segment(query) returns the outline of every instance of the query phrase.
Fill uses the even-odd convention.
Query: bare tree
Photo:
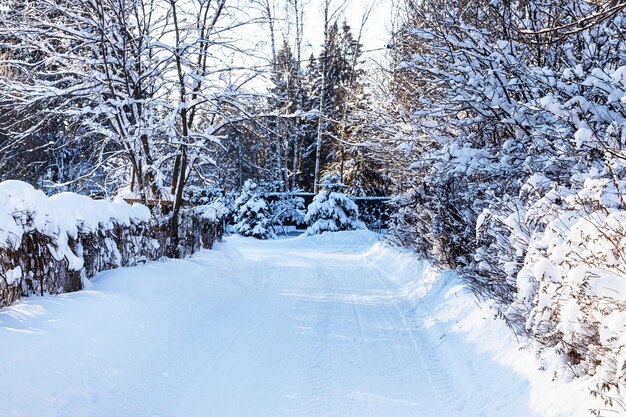
[[[232,62],[246,52],[238,42],[238,30],[252,20],[234,6],[227,7],[225,0],[71,0],[26,2],[16,13],[3,15],[0,30],[1,48],[9,52],[0,65],[7,69],[0,78],[0,106],[32,120],[27,129],[14,118],[3,119],[4,126],[18,142],[41,129],[46,119],[58,117],[75,126],[76,134],[93,141],[95,150],[108,157],[100,163],[105,164],[122,159],[131,167],[127,185],[143,200],[167,198],[173,199],[171,256],[175,254],[178,243],[178,222],[185,187],[200,165],[211,163],[213,148],[219,145],[218,133],[235,118],[240,119],[238,97],[247,81],[253,77],[245,71],[235,71]],[[12,55],[27,51],[29,59],[11,59]]]
[[[160,77],[163,66],[157,59],[158,53],[153,39],[163,32],[165,20],[153,11],[155,1],[125,0],[102,0],[94,1],[78,0],[58,1],[45,0],[36,2],[28,2],[14,14],[4,15],[0,31],[8,56],[2,64],[11,69],[9,74],[0,77],[0,102],[4,110],[20,116],[4,120],[4,127],[16,141],[21,141],[41,129],[50,119],[62,117],[66,123],[75,124],[78,136],[94,138],[96,150],[103,154],[105,149],[114,149],[109,159],[121,154],[131,167],[131,180],[142,199],[159,198],[160,192],[156,180],[153,152],[153,140],[160,132],[157,110],[158,100],[157,93],[164,81]],[[18,59],[10,59],[15,54],[22,54]],[[25,127],[24,119],[30,121]],[[10,141],[7,146],[15,146]]]

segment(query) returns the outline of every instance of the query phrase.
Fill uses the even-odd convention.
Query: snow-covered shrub
[[[626,180],[611,181],[606,172],[591,172],[574,190],[563,187],[552,190],[528,212],[529,222],[532,216],[542,216],[545,228],[536,230],[532,236],[524,264],[516,279],[518,294],[507,313],[525,317],[525,328],[529,335],[538,342],[537,347],[548,356],[558,355],[562,360],[552,369],[557,376],[568,379],[590,374],[596,386],[596,394],[617,399],[626,388],[626,339],[623,335],[626,329],[626,207],[622,197],[626,191]]]
[[[285,225],[285,223],[289,222],[297,224],[304,222],[305,209],[304,208],[304,198],[297,196],[295,192],[289,192],[287,193],[279,193],[278,198],[269,202],[270,211],[271,213],[271,226],[275,233]]]
[[[481,212],[476,221],[476,247],[472,263],[466,270],[466,278],[475,292],[496,300],[504,310],[514,301],[517,291],[516,283],[517,275],[523,266],[530,239],[536,231],[545,229],[545,219],[536,218],[533,214],[538,206],[547,211],[553,210],[549,192],[554,182],[542,175],[536,173],[523,184],[517,196],[507,195],[493,201]],[[510,326],[519,333],[525,333],[524,326],[525,316],[512,314],[506,316]]]
[[[200,216],[201,218],[209,220],[214,222],[218,222],[222,221],[230,214],[231,210],[223,197],[219,197],[209,203],[204,204],[196,206],[193,209],[194,213]]]
[[[218,222],[225,222],[234,214],[233,209],[234,199],[231,194],[226,193],[222,189],[210,187],[190,187],[189,198],[188,200],[191,205],[195,214],[207,220]]]
[[[216,200],[224,195],[224,193],[222,189],[212,186],[189,185],[185,189],[183,193],[183,199],[193,206],[199,206],[206,205]]]
[[[271,227],[271,214],[269,206],[263,197],[259,194],[258,185],[251,180],[246,180],[240,196],[236,199],[235,204],[237,208],[234,229],[239,235],[255,237],[261,239],[273,238],[274,234]]]
[[[593,377],[599,394],[615,404],[626,404],[622,337],[626,295],[624,268],[625,201],[626,121],[626,40],[621,33],[626,23],[625,13],[605,14],[604,4],[585,0],[565,1],[486,2],[453,0],[445,2],[406,2],[408,19],[395,40],[393,49],[397,59],[394,110],[401,102],[397,117],[397,134],[390,138],[384,161],[401,161],[406,167],[396,179],[409,190],[394,200],[397,208],[391,238],[422,253],[439,265],[457,269],[476,293],[495,301],[514,329],[535,339],[537,348],[560,358],[555,375]],[[604,16],[586,25],[579,24],[588,16]]]
[[[306,232],[307,235],[313,235],[322,233],[326,231],[339,231],[365,229],[364,223],[359,220],[359,213],[357,205],[348,197],[342,193],[344,186],[340,183],[338,175],[328,174],[322,180],[322,189],[314,198],[313,202],[308,206],[304,221],[309,225]]]

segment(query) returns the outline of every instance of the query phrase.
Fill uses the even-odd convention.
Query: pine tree
[[[365,165],[350,163],[359,153],[358,147],[350,144],[356,142],[355,138],[358,134],[356,114],[365,109],[363,105],[365,96],[363,80],[364,72],[361,67],[362,45],[353,36],[350,28],[345,21],[340,27],[335,21],[329,28],[326,41],[318,58],[312,57],[308,75],[309,85],[309,93],[312,97],[310,108],[320,109],[321,148],[320,157],[320,168],[322,172],[338,172],[341,182],[345,182],[348,168],[361,168]]]
[[[357,205],[341,191],[346,187],[339,182],[339,176],[335,174],[326,174],[322,180],[322,190],[315,197],[313,201],[309,206],[305,217],[305,221],[309,226],[306,231],[306,235],[311,235],[320,234],[326,231],[334,232],[339,231],[365,229],[364,223],[359,220],[359,213]]]
[[[235,202],[236,211],[235,224],[234,228],[237,233],[246,236],[251,236],[260,239],[266,239],[275,237],[271,227],[271,216],[269,207],[266,201],[258,192],[258,185],[251,180],[247,180],[240,195]]]

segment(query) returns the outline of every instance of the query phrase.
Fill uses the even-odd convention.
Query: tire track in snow
[[[456,387],[452,378],[450,378],[436,352],[435,345],[432,341],[427,338],[423,330],[412,326],[400,304],[401,297],[398,293],[398,288],[392,291],[386,277],[388,274],[383,269],[376,265],[368,262],[369,265],[380,273],[375,275],[379,283],[386,291],[393,309],[397,314],[403,325],[405,330],[410,338],[414,351],[422,365],[422,369],[425,373],[428,380],[433,389],[433,393],[440,397],[437,404],[442,413],[441,416],[447,416],[460,415],[464,407],[462,401],[460,400],[463,396]]]
[[[200,389],[210,377],[212,372],[230,351],[240,338],[245,331],[251,328],[258,314],[267,303],[272,293],[272,288],[268,285],[264,285],[260,290],[249,296],[240,304],[232,314],[236,315],[244,312],[248,315],[242,325],[235,329],[226,342],[221,345],[219,350],[215,354],[212,360],[202,369],[201,373],[197,376],[193,385],[179,404],[174,414],[179,416],[187,404],[197,396]],[[261,270],[261,263],[257,267],[257,272]],[[253,307],[248,306],[253,305]]]
[[[316,301],[317,308],[316,323],[313,329],[313,335],[311,341],[312,354],[307,364],[307,393],[309,408],[314,411],[314,415],[322,416],[327,397],[326,382],[328,378],[328,364],[329,342],[331,318],[333,312],[331,308],[322,308],[333,306],[334,302]],[[315,275],[322,286],[323,294],[327,296],[335,293],[335,286],[325,270],[317,266]]]
[[[349,267],[359,261],[356,253],[344,253],[340,256],[335,256],[336,260],[333,264],[335,274],[315,268],[323,285],[325,297],[337,298],[337,303],[349,304],[350,314],[355,322],[349,327],[356,328],[357,337],[354,341],[358,346],[356,377],[373,377],[368,372],[368,366],[377,366],[371,361],[382,359],[373,357],[372,344],[382,344],[390,347],[386,352],[391,358],[391,368],[396,369],[414,364],[414,359],[418,360],[421,375],[426,377],[430,390],[436,398],[426,408],[434,407],[434,415],[430,410],[422,415],[430,417],[438,416],[443,417],[457,415],[462,406],[457,399],[455,390],[451,388],[431,343],[423,337],[422,333],[412,328],[398,304],[397,291],[392,291],[382,278],[380,269],[374,270],[366,267],[360,268]],[[329,307],[320,313],[324,318],[318,321],[314,329],[314,370],[320,368],[319,361],[327,355],[328,348],[329,316],[333,319],[332,324],[337,324],[338,316]],[[320,400],[328,393],[318,386],[322,380],[318,372],[313,377],[316,389],[309,393],[311,404],[318,411],[321,405]],[[409,358],[389,346],[400,343],[412,352]],[[379,396],[379,401],[402,404],[403,401]],[[407,373],[400,372],[398,377],[409,385],[414,381],[406,381]],[[374,393],[363,393],[365,401],[377,397]],[[338,290],[333,281],[341,280],[343,287]],[[327,307],[336,305],[335,302],[324,303]],[[389,357],[383,362],[389,367]],[[324,354],[320,354],[320,346],[323,346]],[[363,315],[363,309],[367,309],[368,314]],[[415,405],[411,401],[406,405]],[[366,329],[373,334],[366,334]]]

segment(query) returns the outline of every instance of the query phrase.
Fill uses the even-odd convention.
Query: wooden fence
[[[163,258],[171,236],[169,216],[154,216],[149,222],[135,223],[125,226],[116,225],[112,228],[89,231],[80,229],[74,238],[68,236],[67,243],[69,250],[77,257],[71,261],[65,256],[59,256],[58,245],[65,245],[65,241],[34,230],[24,233],[17,247],[8,245],[0,248],[0,307],[7,306],[23,296],[34,294],[58,294],[82,289],[84,280],[91,278],[101,271],[118,267],[134,266],[140,263]],[[182,218],[180,224],[180,254],[185,256],[202,249],[211,249],[215,241],[220,240],[224,231],[223,222],[209,220],[195,214],[193,210],[187,209],[182,211]],[[76,261],[80,266],[76,267]]]

